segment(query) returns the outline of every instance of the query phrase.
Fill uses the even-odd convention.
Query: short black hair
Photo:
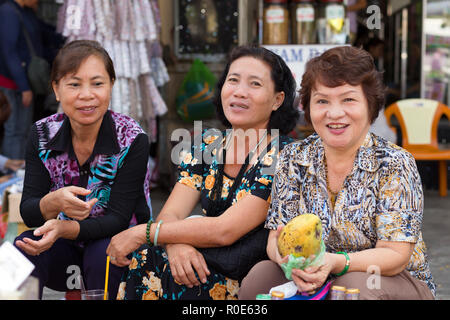
[[[231,64],[236,60],[242,57],[252,57],[260,60],[266,63],[271,68],[271,78],[274,83],[275,92],[284,92],[285,96],[282,104],[277,110],[273,111],[270,117],[269,124],[267,129],[278,129],[282,135],[287,134],[295,128],[299,115],[298,106],[294,106],[294,102],[296,93],[296,83],[291,71],[282,58],[273,52],[263,47],[247,45],[243,45],[233,49],[230,54],[225,68],[219,80],[218,80],[214,98],[214,102],[216,106],[216,112],[217,116],[224,126],[231,127],[231,125],[225,116],[223,109],[221,98],[221,91],[226,79]]]

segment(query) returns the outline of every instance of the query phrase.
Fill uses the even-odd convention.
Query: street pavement
[[[424,239],[428,250],[428,255],[431,271],[437,286],[437,292],[436,299],[441,300],[450,300],[450,194],[446,197],[440,197],[437,191],[433,190],[426,190],[424,193],[425,198],[424,207],[425,205],[422,230]],[[152,206],[154,217],[158,214],[168,196],[168,192],[160,189],[154,189],[151,194],[152,198]],[[44,288],[43,299],[57,300],[65,298],[63,293]],[[197,207],[194,213],[199,213],[199,207]]]

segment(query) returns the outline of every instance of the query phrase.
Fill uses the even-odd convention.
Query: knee
[[[25,238],[29,238],[33,240],[36,240],[41,237],[38,237],[34,236],[33,231],[34,230],[29,230],[25,231],[15,238],[14,243],[18,240],[23,240]]]
[[[242,281],[240,287],[238,296],[240,300],[254,300],[257,294],[264,293],[268,293],[271,288],[282,283],[287,281],[281,269],[277,264],[270,260],[265,260],[258,263],[251,269],[247,275]]]
[[[85,245],[85,248],[83,256],[84,266],[83,265],[84,270],[90,269],[99,270],[100,273],[106,267],[106,250],[110,242],[110,238],[101,239],[92,241]]]
[[[23,254],[27,256],[28,256],[28,254],[24,252],[21,248],[16,245],[16,242],[19,241],[23,241],[24,238],[28,238],[34,240],[38,240],[42,237],[39,236],[39,237],[34,236],[33,231],[34,230],[27,230],[15,238],[13,245]]]
[[[382,300],[386,298],[386,293],[382,290],[378,289],[377,286],[373,286],[371,278],[375,275],[369,273],[363,272],[350,272],[336,279],[333,283],[333,285],[346,287],[344,288],[348,289],[353,288],[359,289],[360,293],[359,300]]]

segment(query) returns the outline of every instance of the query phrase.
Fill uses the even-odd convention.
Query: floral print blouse
[[[191,152],[185,153],[179,167],[179,173],[178,182],[188,186],[201,192],[201,206],[204,214],[208,214],[206,211],[209,205],[211,193],[218,171],[218,165],[216,155],[218,147],[223,146],[226,138],[224,132],[216,131],[217,134],[212,133],[212,130],[204,130],[202,134],[202,140],[201,144],[193,145]],[[257,196],[265,200],[270,201],[270,197],[273,177],[276,163],[279,153],[292,139],[286,136],[279,136],[271,141],[267,148],[260,155],[258,161],[254,164],[245,172],[240,186],[238,186],[232,199],[232,204],[234,204],[248,194]],[[230,189],[234,181],[234,177],[228,177],[225,172],[223,179],[222,195],[222,200],[227,198]],[[202,157],[209,152],[213,155],[211,163],[206,160],[198,158],[198,154]],[[221,143],[217,144],[216,139],[221,139]]]
[[[334,211],[328,197],[324,161],[324,150],[322,141],[318,135],[314,134],[302,141],[293,143],[285,147],[278,161],[272,192],[272,199],[265,227],[271,229],[276,229],[279,224],[283,225],[296,216],[305,213],[313,213],[319,216],[322,222],[324,243],[328,252],[348,251],[353,252],[374,248],[378,240],[410,242],[416,244],[406,269],[415,277],[425,282],[435,296],[435,287],[427,259],[426,249],[421,230],[423,211],[423,194],[421,180],[413,156],[404,149],[368,132],[363,144],[359,149],[351,172],[344,182],[343,187],[337,196]]]
[[[175,300],[179,299],[196,300],[200,299],[229,300],[237,299],[239,288],[238,280],[231,279],[211,268],[211,273],[207,278],[207,282],[197,287],[189,288],[174,281],[167,254],[162,247],[149,247],[145,245],[132,254],[131,263],[121,282],[118,294],[118,299],[170,299]],[[178,182],[201,192],[201,205],[204,213],[208,215],[207,209],[211,201],[210,196],[218,171],[218,165],[216,155],[219,148],[224,145],[225,137],[224,132],[209,129],[203,131],[200,142],[195,141],[190,151],[183,154],[179,170]],[[284,136],[279,136],[271,141],[271,142],[260,155],[257,162],[246,171],[241,182],[232,196],[232,204],[239,202],[246,194],[252,194],[270,202],[270,197],[275,166],[281,149],[293,140]],[[213,202],[215,206],[226,199],[234,182],[234,178],[224,175],[221,200]],[[263,228],[264,223],[259,227]]]

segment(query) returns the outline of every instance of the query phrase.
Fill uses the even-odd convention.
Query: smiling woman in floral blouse
[[[199,144],[195,138],[191,151],[184,155],[179,168],[179,178],[155,223],[142,224],[121,233],[114,237],[107,251],[115,265],[121,266],[130,265],[120,288],[118,298],[123,299],[236,299],[240,281],[254,264],[267,258],[265,249],[268,232],[263,227],[269,205],[274,169],[279,153],[290,140],[286,135],[295,125],[299,113],[294,105],[295,81],[289,69],[280,57],[264,48],[243,46],[233,51],[216,90],[216,104],[219,117],[227,128],[226,132],[210,129],[203,132]],[[191,214],[199,201],[205,216],[192,219],[185,219]],[[126,256],[134,250],[130,259]]]
[[[267,292],[272,287],[288,281],[278,264],[283,263],[277,248],[277,239],[282,226],[299,214],[312,213],[320,217],[323,228],[323,239],[326,246],[324,265],[303,270],[297,269],[292,272],[293,278],[300,292],[310,292],[322,286],[327,280],[334,279],[334,285],[360,289],[362,299],[433,299],[435,288],[426,256],[426,250],[421,231],[423,208],[423,195],[420,177],[413,156],[405,150],[369,132],[370,125],[377,117],[384,104],[384,88],[379,74],[376,70],[371,56],[363,50],[352,47],[338,47],[327,51],[307,63],[301,86],[301,101],[304,107],[306,119],[311,122],[316,132],[305,140],[288,145],[280,156],[274,180],[271,204],[265,226],[271,229],[267,249],[270,260],[258,263],[243,281],[238,298],[254,300],[256,293]],[[369,271],[377,271],[380,276],[379,286],[366,285],[372,275]]]

